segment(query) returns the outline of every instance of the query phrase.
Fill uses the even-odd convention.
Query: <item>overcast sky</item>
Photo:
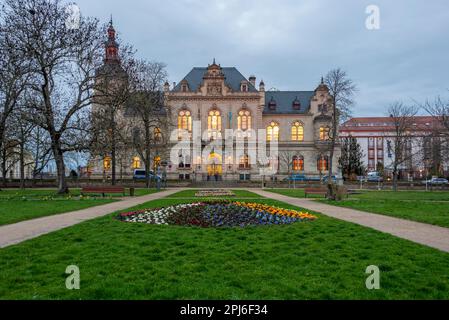
[[[247,78],[251,73],[264,80],[267,89],[274,88],[281,90],[314,90],[319,82],[321,75],[325,75],[331,68],[342,67],[359,87],[354,108],[354,116],[384,116],[389,103],[398,100],[406,102],[420,101],[440,95],[449,96],[449,0],[397,0],[393,1],[335,0],[169,0],[162,1],[142,0],[77,0],[83,15],[94,16],[106,23],[113,14],[114,24],[121,38],[135,47],[140,57],[167,63],[170,82],[179,82],[195,66],[206,66],[215,57],[222,66],[236,66]],[[365,9],[370,5],[377,5],[380,10],[380,30],[368,30],[364,24],[368,16]]]

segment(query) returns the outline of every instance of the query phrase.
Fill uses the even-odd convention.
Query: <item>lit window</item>
[[[138,157],[134,157],[132,163],[132,168],[135,169],[140,169],[141,167],[141,159]]]
[[[329,160],[328,156],[319,156],[317,162],[317,170],[321,172],[330,170],[329,169]]]
[[[155,129],[154,127],[154,137],[155,141],[161,141],[162,139],[162,132],[160,128],[156,127]]]
[[[161,157],[159,156],[155,156],[153,159],[154,169],[156,170],[159,166],[161,162]]]
[[[178,115],[178,129],[181,130],[185,130],[191,132],[192,130],[192,121],[191,112],[187,110],[181,110]]]
[[[243,110],[239,112],[238,121],[238,129],[243,131],[250,130],[251,130],[252,124],[252,119],[250,111],[244,110]]]
[[[216,139],[221,136],[222,124],[222,120],[220,112],[217,110],[213,110],[209,112],[208,121],[208,134],[210,139]]]
[[[111,169],[112,165],[112,161],[111,157],[105,157],[103,161],[103,166],[105,170]]]
[[[242,169],[250,169],[250,159],[248,155],[243,155],[245,156],[241,157],[239,164],[239,168]]]
[[[320,130],[320,140],[322,141],[326,141],[330,139],[329,135],[330,129],[327,127],[321,127]]]
[[[280,131],[279,126],[277,123],[273,122],[267,127],[267,141],[271,142],[272,141],[279,141],[279,135]]]
[[[301,142],[304,141],[304,129],[303,125],[299,122],[295,122],[292,127],[292,141],[297,141]]]
[[[296,171],[304,171],[304,157],[302,156],[294,156],[293,159],[293,170]]]

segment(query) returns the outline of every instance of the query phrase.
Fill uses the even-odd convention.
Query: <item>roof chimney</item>
[[[256,77],[253,75],[252,74],[249,78],[249,82],[254,86],[252,87],[256,87]]]

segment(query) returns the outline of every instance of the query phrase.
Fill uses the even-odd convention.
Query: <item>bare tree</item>
[[[333,167],[335,150],[338,140],[338,133],[340,121],[348,117],[351,113],[351,108],[354,103],[354,95],[357,90],[356,86],[351,79],[349,79],[345,71],[344,71],[339,68],[330,71],[327,75],[324,81],[328,88],[332,101],[332,121],[330,131],[330,156],[329,161],[328,198],[335,200],[336,198],[336,193],[333,186]]]
[[[445,100],[441,97],[437,97],[432,101],[429,100],[420,106],[429,113],[434,119],[432,124],[434,129],[434,140],[438,140],[442,161],[449,162],[449,100]]]
[[[5,19],[5,28],[11,40],[33,66],[31,88],[40,101],[32,106],[31,111],[34,115],[31,120],[49,133],[52,151],[57,170],[58,182],[58,193],[64,193],[68,192],[65,174],[64,152],[73,151],[79,148],[74,142],[73,137],[82,137],[84,132],[80,132],[80,126],[87,125],[82,112],[91,102],[95,74],[95,70],[100,66],[103,49],[101,33],[97,20],[81,16],[75,28],[66,23],[72,19],[71,14],[60,0],[6,0],[3,12]]]
[[[412,160],[414,153],[419,151],[412,152],[412,146],[413,140],[417,138],[413,133],[413,124],[416,122],[415,117],[419,110],[419,108],[415,106],[408,106],[401,102],[395,102],[388,107],[388,112],[392,121],[393,129],[393,137],[388,143],[388,151],[393,160],[392,166],[393,176],[393,190],[397,192],[400,169],[400,166]]]
[[[6,177],[5,175],[8,170],[6,163],[6,156],[11,152],[11,142],[6,141],[7,132],[6,134],[8,120],[13,114],[17,106],[20,97],[25,89],[28,78],[27,73],[31,64],[22,56],[20,51],[16,49],[16,45],[10,35],[4,15],[0,15],[0,102],[0,148],[3,158],[2,164],[3,180],[3,184],[6,185]],[[13,130],[13,125],[9,127]]]
[[[146,172],[146,186],[150,187],[150,177],[151,163],[158,150],[169,141],[169,135],[164,133],[169,132],[170,128],[169,117],[167,114],[168,110],[164,106],[163,91],[163,87],[167,79],[166,65],[159,62],[149,62],[142,60],[136,62],[130,81],[131,83],[132,94],[130,98],[130,110],[137,120],[137,124],[132,138],[134,150],[138,153],[144,164]]]
[[[291,180],[290,178],[292,174],[294,165],[294,157],[298,155],[296,151],[289,150],[286,150],[279,152],[279,157],[280,167],[287,170],[285,171],[290,179],[288,179],[289,183],[289,188],[291,185]]]
[[[53,154],[51,148],[51,140],[49,136],[47,131],[36,125],[31,132],[29,137],[26,142],[26,150],[30,153],[32,160],[32,181],[33,187],[35,184],[38,177],[44,170],[53,159]]]

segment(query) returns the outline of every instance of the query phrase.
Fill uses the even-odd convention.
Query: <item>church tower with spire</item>
[[[119,46],[116,40],[116,32],[113,23],[112,16],[111,18],[107,32],[108,36],[108,39],[105,44],[106,55],[105,56],[105,63],[113,63],[118,64],[119,62]]]

